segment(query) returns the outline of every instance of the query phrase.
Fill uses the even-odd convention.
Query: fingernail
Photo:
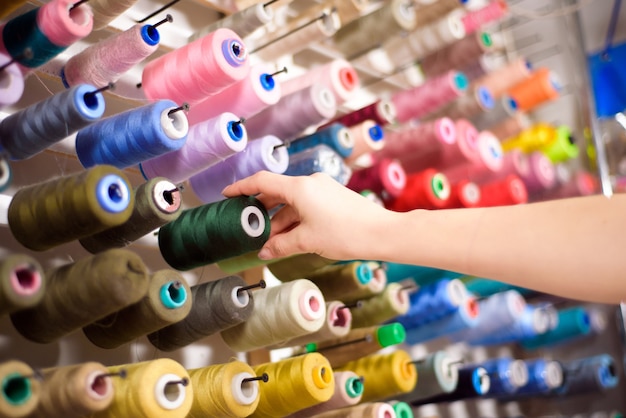
[[[262,260],[268,260],[272,258],[271,255],[271,251],[267,248],[262,248],[260,252],[258,254],[258,258]]]

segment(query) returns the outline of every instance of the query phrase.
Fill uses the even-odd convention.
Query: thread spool
[[[308,352],[314,351],[318,352],[328,359],[329,363],[334,367],[339,367],[374,353],[384,348],[403,343],[406,335],[404,327],[398,323],[392,323],[385,325],[378,325],[365,328],[353,328],[345,337],[330,340],[322,341],[316,344],[308,345],[306,348]],[[348,366],[344,370],[351,370]]]
[[[32,308],[11,314],[11,320],[16,330],[23,336],[32,341],[43,344],[52,342],[76,330],[139,301],[146,294],[148,287],[148,278],[147,269],[143,262],[136,254],[126,250],[116,249],[93,256],[86,257],[76,262],[46,271],[47,283],[47,290],[39,304]]]
[[[502,143],[503,149],[508,150],[519,149],[526,153],[531,153],[547,147],[556,140],[557,132],[556,128],[546,123],[537,123],[525,130],[515,137],[511,137]]]
[[[248,351],[272,345],[277,345],[306,334],[316,332],[323,326],[326,317],[324,296],[312,282],[303,279],[283,284],[278,286],[257,291],[255,295],[255,302],[252,315],[247,321],[220,332],[224,341],[234,351]]]
[[[476,114],[471,118],[476,127],[481,130],[485,130],[492,126],[500,124],[504,121],[516,116],[520,111],[520,110],[516,101],[510,97],[506,95],[495,101],[494,106],[487,112]]]
[[[357,162],[359,157],[371,152],[377,151],[383,148],[385,144],[384,132],[381,126],[370,120],[365,121],[348,128],[352,137],[354,138],[354,145],[352,153],[346,159],[347,162],[353,164]]]
[[[34,372],[32,368],[23,362],[16,360],[10,360],[0,364],[0,380],[2,384],[0,400],[0,415],[14,418],[25,417],[32,413],[36,408],[40,398],[41,392],[40,382],[33,378]]]
[[[288,168],[285,172],[286,175],[295,176],[306,176],[319,172],[327,174],[338,182],[344,185],[348,183],[352,171],[341,156],[325,144],[321,144],[314,147],[291,155]]]
[[[94,15],[93,20],[93,30],[100,30],[105,28],[117,17],[121,15],[135,4],[138,0],[90,0],[89,5],[91,6]]]
[[[134,207],[134,196],[131,192],[128,180],[122,172],[110,166],[99,166],[77,174],[22,188],[16,192],[11,201],[8,211],[8,223],[14,237],[27,248],[37,251],[42,251],[70,241],[97,233],[108,228],[120,225],[128,220]]]
[[[257,408],[260,398],[259,382],[255,378],[254,370],[244,362],[238,361],[232,361],[225,364],[213,365],[208,367],[190,370],[189,371],[192,386],[197,389],[201,387],[203,392],[195,391],[193,403],[189,414],[189,418],[212,416],[242,418],[251,415]]]
[[[451,186],[450,197],[444,207],[445,209],[460,208],[471,208],[480,206],[481,192],[480,187],[474,182],[467,180],[461,180]]]
[[[42,370],[42,383],[40,400],[33,415],[42,418],[52,418],[60,416],[71,418],[80,418],[104,410],[109,407],[114,397],[112,380],[108,375],[108,369],[102,364],[95,362],[87,362],[82,364],[52,368]]]
[[[461,96],[443,108],[429,116],[429,118],[445,116],[453,119],[470,118],[483,113],[491,111],[495,105],[495,102],[489,90],[483,86],[478,86],[468,90],[467,93]]]
[[[181,418],[186,417],[192,406],[194,391],[192,385],[188,384],[190,377],[187,371],[178,363],[170,359],[162,358],[150,361],[112,367],[108,368],[110,373],[116,373],[122,370],[126,371],[127,377],[123,379],[117,379],[113,381],[115,395],[112,404],[105,410],[92,415],[95,418],[108,418],[128,416],[147,418],[157,416],[167,418]]]
[[[268,107],[276,104],[285,93],[281,83],[277,83],[274,77],[277,73],[273,72],[267,65],[254,65],[246,77],[217,94],[206,98],[189,109],[188,116],[190,124],[195,125],[218,116],[226,110],[230,112],[250,118]]]
[[[1,143],[12,160],[20,160],[32,157],[50,146],[94,122],[104,114],[105,104],[102,94],[91,85],[83,84],[54,95],[22,110],[11,114],[0,122],[0,133]]]
[[[331,411],[318,415],[317,418],[393,418],[397,416],[393,408],[390,404],[381,402],[372,402],[370,403],[366,403],[339,409],[340,410]]]
[[[382,264],[374,261],[368,261],[367,263],[373,271],[372,278],[368,284],[369,293],[365,294],[363,298],[369,298],[375,295],[382,293],[385,288],[387,284],[387,279],[386,272]]]
[[[92,343],[101,348],[110,349],[115,348],[160,329],[183,320],[191,310],[191,289],[179,272],[171,270],[160,270],[150,276],[147,294],[138,302],[93,323],[82,329],[85,335]]]
[[[451,70],[463,68],[475,61],[483,54],[487,52],[493,48],[493,40],[490,33],[486,32],[480,32],[473,35],[467,36],[423,58],[420,62],[420,67],[426,78],[434,77]]]
[[[528,369],[525,362],[521,360],[515,360],[509,357],[503,357],[501,358],[491,359],[481,363],[480,366],[484,368],[490,376],[490,384],[489,391],[483,396],[488,397],[497,397],[510,395],[514,393],[520,388],[527,384],[529,378]]]
[[[532,75],[532,66],[525,58],[519,58],[511,61],[506,65],[487,74],[475,80],[472,85],[476,86],[481,85],[488,88],[495,100],[500,99],[510,88],[527,79]]]
[[[530,396],[539,396],[547,394],[560,388],[564,382],[564,372],[562,364],[556,361],[550,361],[540,358],[525,361],[529,374],[529,379],[526,385],[519,388],[514,395],[515,398],[522,398]]]
[[[372,166],[361,170],[354,171],[346,187],[361,193],[364,190],[370,190],[385,199],[397,197],[401,194],[406,184],[406,174],[400,162],[395,160],[385,158],[380,160]]]
[[[335,97],[337,104],[340,105],[351,99],[359,88],[360,84],[359,78],[357,73],[353,66],[347,61],[342,59],[335,59],[326,64],[315,67],[300,76],[284,81],[281,85],[283,94],[287,95],[316,83],[321,84],[331,90]]]
[[[530,121],[527,115],[520,113],[518,113],[497,123],[494,125],[487,127],[491,132],[499,138],[504,141],[509,138],[519,135],[522,131],[530,126]]]
[[[318,129],[323,129],[328,126],[335,123],[340,123],[348,127],[354,126],[364,122],[367,120],[371,120],[381,126],[385,126],[396,122],[397,116],[395,105],[390,100],[380,100],[362,108],[334,119]]]
[[[400,315],[407,314],[410,305],[408,297],[406,293],[406,289],[397,283],[388,283],[383,292],[367,299],[362,300],[359,308],[352,311],[352,326],[355,328],[369,327],[389,321]]]
[[[423,84],[414,88],[396,93],[391,97],[397,111],[397,120],[400,122],[406,122],[414,118],[422,118],[436,111],[459,97],[467,90],[469,83],[464,74],[456,71],[451,71],[439,76],[428,80]]]
[[[246,121],[246,127],[251,137],[258,138],[267,135],[274,135],[283,140],[291,140],[295,138],[310,126],[316,125],[334,116],[336,111],[336,101],[331,91],[320,84],[314,84],[310,87],[282,97],[278,103],[261,111]]]
[[[5,315],[23,309],[27,309],[36,306],[44,296],[46,285],[44,274],[41,266],[36,259],[24,254],[14,254],[4,257],[0,264],[1,289],[0,294],[0,315]]]
[[[297,139],[289,143],[287,150],[290,155],[295,154],[304,150],[312,148],[317,145],[322,144],[328,145],[342,157],[347,158],[352,152],[355,145],[355,140],[349,129],[339,123],[335,123],[308,135]]]
[[[9,65],[1,70],[0,71],[0,109],[14,104],[19,101],[22,96],[24,89],[24,77],[18,65],[12,62],[12,58],[7,54],[3,52],[0,52],[0,68]]]
[[[289,55],[294,55],[307,48],[311,44],[322,41],[335,34],[341,25],[338,15],[332,10],[324,9],[319,16],[286,33],[273,39],[269,42],[254,49],[252,53],[265,62],[277,61],[284,56]]]
[[[567,161],[578,157],[580,150],[575,142],[575,138],[573,137],[570,129],[566,126],[559,126],[557,129],[556,136],[553,142],[545,146],[541,150],[555,164]]]
[[[422,343],[442,337],[446,337],[472,329],[477,326],[479,319],[480,307],[477,301],[472,298],[467,298],[459,307],[459,309],[452,314],[444,316],[436,320],[423,324],[418,327],[407,329],[407,343],[412,344],[417,344]]]
[[[270,227],[269,217],[263,205],[254,197],[239,196],[214,203],[183,211],[178,219],[163,226],[159,232],[159,248],[164,259],[169,265],[178,270],[188,270],[251,251],[260,249],[269,237]]]
[[[114,248],[122,248],[128,245],[161,226],[178,218],[182,209],[182,202],[180,192],[175,185],[166,179],[157,177],[137,187],[134,192],[135,203],[131,216],[127,221],[120,225],[78,240],[84,248],[93,254]]]
[[[425,358],[414,363],[419,379],[419,383],[413,391],[407,394],[401,396],[400,400],[407,402],[414,402],[421,399],[425,399],[439,395],[453,392],[456,388],[459,382],[458,370],[453,359],[445,351],[437,351],[430,354]]]
[[[375,47],[379,44],[387,37],[413,30],[417,22],[417,15],[411,1],[403,0],[394,0],[375,11],[356,20],[342,27],[333,37],[333,45],[344,55],[348,57],[355,57],[370,49]],[[367,32],[367,36],[363,35]]]
[[[69,59],[61,71],[61,79],[66,87],[85,83],[99,86],[118,81],[127,71],[147,58],[157,50],[160,40],[160,35],[155,26],[138,24],[125,31],[113,35],[87,48]]]
[[[324,267],[334,264],[336,261],[314,254],[305,253],[278,260],[269,264],[268,268],[273,275],[281,281],[285,282],[305,277]]]
[[[427,284],[436,282],[444,278],[452,278],[461,277],[461,274],[429,267],[415,265],[387,262],[383,264],[389,282],[412,282],[419,286],[422,286]]]
[[[258,3],[227,16],[201,28],[189,37],[189,41],[191,42],[209,34],[220,28],[228,28],[232,30],[242,38],[245,38],[251,35],[257,30],[269,23],[274,19],[274,10],[262,3]]]
[[[429,404],[437,404],[447,402],[454,402],[459,400],[476,398],[488,393],[490,386],[490,377],[485,368],[478,366],[467,366],[458,369],[458,383],[456,387],[452,392],[438,395],[432,397],[411,402],[413,407]]]
[[[326,302],[325,313],[326,311],[326,318],[323,325],[318,331],[296,338],[290,340],[284,345],[293,346],[305,345],[311,343],[344,337],[349,333],[352,327],[352,315],[349,307],[342,302],[337,301]]]
[[[248,292],[244,290],[246,283],[239,276],[229,276],[218,280],[197,285],[191,287],[190,296],[192,308],[188,315],[182,320],[165,327],[148,335],[149,341],[158,349],[169,352],[188,345],[204,337],[209,336],[247,320],[253,312],[254,301]]]
[[[497,137],[488,131],[482,131],[477,136],[475,145],[476,149],[475,159],[453,167],[450,167],[442,171],[450,182],[455,183],[465,179],[472,179],[476,181],[480,181],[486,178],[492,178],[498,176],[503,166],[503,152],[500,142]]]
[[[528,192],[524,183],[517,175],[507,175],[504,179],[486,183],[481,186],[481,197],[480,206],[484,207],[513,205],[525,203],[528,201]]]
[[[344,264],[340,264],[324,267],[305,277],[315,283],[327,300],[340,300],[346,303],[356,300],[361,299],[365,294],[369,294],[368,285],[373,277],[373,270],[370,265],[365,262],[356,261]]]
[[[505,0],[494,0],[482,8],[470,11],[464,14],[462,20],[465,30],[468,35],[473,33],[484,25],[501,19],[505,16],[508,11],[508,6]]]
[[[9,15],[20,7],[28,1],[26,0],[9,0],[5,2],[0,6],[0,19],[3,19]]]
[[[529,170],[526,175],[520,176],[530,194],[537,194],[550,189],[556,185],[556,169],[548,157],[541,152],[533,152],[528,156]]]
[[[540,348],[553,346],[583,337],[591,333],[591,325],[589,316],[586,310],[581,307],[573,307],[558,311],[558,319],[557,326],[543,334],[537,336],[533,338],[523,340],[521,343],[522,347],[528,350],[532,350]]]
[[[323,413],[355,405],[360,401],[363,390],[363,382],[354,372],[348,371],[343,372],[333,372],[335,385],[334,392],[331,398],[327,401],[299,411],[293,414],[289,415],[289,418],[306,418],[316,416]]]
[[[423,25],[431,22],[447,14],[457,8],[464,6],[467,2],[467,0],[438,0],[434,1],[426,0],[419,0],[415,2],[419,16],[418,25]]]
[[[516,102],[518,110],[527,112],[548,101],[554,100],[559,97],[562,86],[561,82],[556,74],[547,68],[540,68],[535,71],[531,77],[515,85],[508,89],[507,96]]]
[[[157,176],[164,176],[177,184],[245,149],[248,143],[247,132],[241,119],[231,113],[227,112],[190,127],[187,139],[178,149],[140,163],[140,169],[145,178],[153,178]]]
[[[617,386],[619,379],[615,361],[610,355],[604,354],[578,359],[563,364],[564,378],[563,386],[554,392],[560,396],[569,396],[586,393],[595,392],[602,392]]]
[[[392,398],[402,394],[411,392],[415,388],[417,381],[417,373],[409,355],[406,351],[400,349],[388,354],[379,354],[367,356],[355,361],[349,362],[337,370],[339,371],[350,370],[363,377],[365,382],[364,389],[361,402],[369,402],[384,399]]]
[[[439,209],[444,207],[450,195],[450,185],[446,176],[442,173],[438,172],[434,169],[427,169],[417,173],[407,175],[406,185],[401,195],[394,200],[385,203],[387,208],[395,211],[404,212],[420,208],[425,209]]]
[[[408,166],[414,170],[418,167],[424,168],[428,168],[439,159],[443,158],[446,148],[453,146],[457,141],[455,123],[450,119],[445,117],[418,124],[417,126],[405,125],[398,130],[387,130],[385,133],[386,136],[385,147],[376,153],[376,159],[391,158],[396,158],[402,163],[403,167]]]
[[[280,174],[285,172],[289,164],[289,157],[288,152],[282,141],[273,135],[268,135],[248,143],[245,149],[203,171],[191,177],[189,183],[194,192],[199,199],[207,204],[225,199],[221,192],[226,186],[252,175],[259,171],[265,170]]]
[[[62,52],[69,46],[85,37],[91,32],[93,25],[93,18],[91,9],[89,5],[82,4],[77,7],[72,7],[75,0],[54,0],[40,7],[27,12],[8,21],[1,27],[3,48],[19,63],[25,73],[30,72],[33,68],[41,66]],[[31,53],[27,57],[23,52],[30,48]]]
[[[413,412],[410,405],[408,403],[394,400],[387,403],[392,406],[397,418],[413,418],[414,416]]]
[[[122,169],[179,149],[185,145],[189,128],[188,122],[183,112],[171,100],[161,100],[154,103],[113,116],[91,125],[79,131],[76,136],[76,152],[82,165],[87,168],[100,164],[108,164]]]
[[[142,76],[142,84],[146,97],[151,100],[164,99],[170,99],[177,103],[182,103],[186,102],[193,106],[209,96],[215,95],[231,85],[245,78],[249,71],[248,56],[246,48],[239,36],[229,29],[220,28],[210,34],[179,48],[151,61],[145,66]]]
[[[469,279],[464,281],[468,292],[476,296],[482,298],[510,290],[515,290],[523,295],[529,294],[529,290],[521,287],[511,285],[507,283],[481,278],[467,278]]]

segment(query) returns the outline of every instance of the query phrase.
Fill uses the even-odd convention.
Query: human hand
[[[301,253],[315,253],[328,258],[337,260],[360,259],[375,259],[375,250],[385,226],[384,220],[392,213],[357,193],[353,192],[325,174],[317,173],[310,176],[291,177],[263,171],[226,187],[222,193],[227,197],[242,195],[255,195],[269,211],[282,204],[285,205],[272,217],[270,238],[259,253],[260,259],[271,259]]]

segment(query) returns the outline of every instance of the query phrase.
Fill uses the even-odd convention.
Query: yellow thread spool
[[[193,403],[188,418],[220,417],[231,417],[236,418],[249,416],[255,411],[259,402],[259,383],[255,381],[244,382],[243,380],[255,377],[254,370],[248,365],[240,361],[234,361],[226,364],[216,365],[198,369],[189,370],[192,385],[195,389]]]
[[[127,365],[108,367],[109,372],[114,373],[126,370],[126,377],[114,379],[113,383],[115,392],[113,402],[106,410],[93,414],[91,418],[120,418],[124,417],[133,418],[185,418],[190,411],[193,400],[193,389],[191,385],[175,384],[185,380],[189,383],[189,375],[182,365],[170,359],[164,358],[156,360]]]
[[[400,315],[406,314],[410,306],[409,298],[406,292],[399,283],[390,283],[385,288],[383,293],[376,295],[371,298],[363,300],[360,307],[351,311],[352,315],[352,328],[358,328],[368,327],[384,323]]]
[[[256,417],[282,417],[303,409],[329,400],[334,392],[334,380],[333,371],[327,360],[321,355],[317,353],[312,353],[272,363],[266,363],[253,367],[256,376],[267,372],[269,378],[268,382],[260,385],[260,401],[256,410],[251,416]]]
[[[34,374],[33,369],[23,362],[14,360],[0,364],[0,417],[14,418],[25,417],[34,411],[39,401],[40,395],[40,385],[38,381],[32,378]]]
[[[530,153],[550,145],[557,138],[557,130],[553,127],[545,123],[537,123],[519,134],[518,136],[508,139],[502,143],[502,147],[505,152],[515,148],[521,149],[524,153]]]
[[[361,402],[368,402],[381,400],[397,396],[412,391],[417,383],[417,372],[408,353],[403,350],[398,350],[389,354],[378,354],[369,356],[348,363],[338,369],[344,371],[352,371],[358,375],[364,377],[364,390]]]
[[[101,377],[109,372],[104,365],[94,362],[90,362],[82,364],[42,370],[43,378],[40,402],[33,416],[40,418],[79,418],[106,409],[111,403],[113,399],[113,385],[110,378]]]

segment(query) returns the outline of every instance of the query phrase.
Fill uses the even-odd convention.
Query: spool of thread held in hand
[[[41,265],[33,258],[27,255],[17,254],[6,256],[0,263],[0,315],[5,315],[23,309],[34,307],[40,302],[44,295],[45,291],[45,280],[43,271]]]
[[[39,402],[41,389],[39,381],[34,378],[35,374],[34,370],[26,364],[16,359],[0,363],[0,380],[2,384],[0,391],[0,415],[6,417],[15,417],[19,418],[28,416],[35,411]]]

